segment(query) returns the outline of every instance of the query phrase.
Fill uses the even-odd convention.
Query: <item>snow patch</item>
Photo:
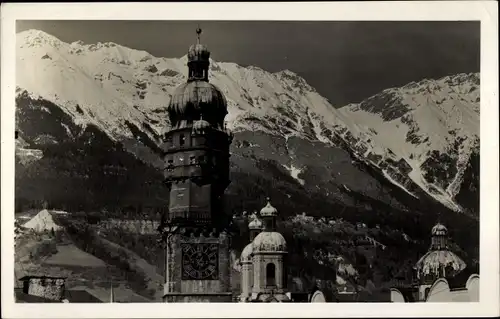
[[[32,229],[36,232],[38,232],[49,231],[53,229],[55,231],[62,229],[62,227],[56,224],[53,219],[51,213],[47,210],[45,209],[41,211],[29,221],[22,226],[26,228]]]
[[[289,165],[291,166],[283,165],[288,171],[289,171],[291,176],[298,181],[301,185],[305,185],[305,181],[297,176],[303,172],[303,169],[297,167],[293,164]]]

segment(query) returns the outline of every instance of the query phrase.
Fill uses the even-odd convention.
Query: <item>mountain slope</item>
[[[356,137],[361,139],[367,147],[369,154],[364,154],[365,158],[375,153],[379,155],[390,150],[396,159],[403,160],[408,168],[408,177],[434,197],[449,207],[459,211],[463,208],[454,200],[461,188],[465,170],[471,159],[471,155],[479,150],[479,74],[460,74],[436,80],[425,80],[408,84],[403,87],[386,90],[356,105],[349,105],[339,110],[358,127],[350,131]],[[388,164],[383,158],[377,164]],[[387,155],[385,159],[391,159]]]

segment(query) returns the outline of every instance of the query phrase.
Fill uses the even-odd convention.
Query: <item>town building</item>
[[[252,215],[251,220],[249,224],[250,236],[251,241],[243,250],[240,257],[241,269],[241,291],[240,302],[291,302],[291,296],[287,290],[286,256],[287,252],[286,241],[282,234],[276,231],[276,219],[278,215],[277,209],[272,206],[268,198],[267,205],[260,212],[260,216]]]
[[[99,303],[102,301],[85,290],[66,289],[66,278],[62,277],[40,276],[32,275],[34,276],[25,276],[19,279],[22,285],[22,288],[15,288],[15,299],[17,303]]]

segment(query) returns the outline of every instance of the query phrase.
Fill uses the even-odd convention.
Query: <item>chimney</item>
[[[27,276],[20,279],[23,283],[23,292],[30,295],[44,298],[57,301],[61,301],[65,296],[65,278],[61,277],[34,276]]]

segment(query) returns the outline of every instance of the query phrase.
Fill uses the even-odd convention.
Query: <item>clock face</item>
[[[216,280],[218,277],[218,244],[182,244],[182,280]]]

